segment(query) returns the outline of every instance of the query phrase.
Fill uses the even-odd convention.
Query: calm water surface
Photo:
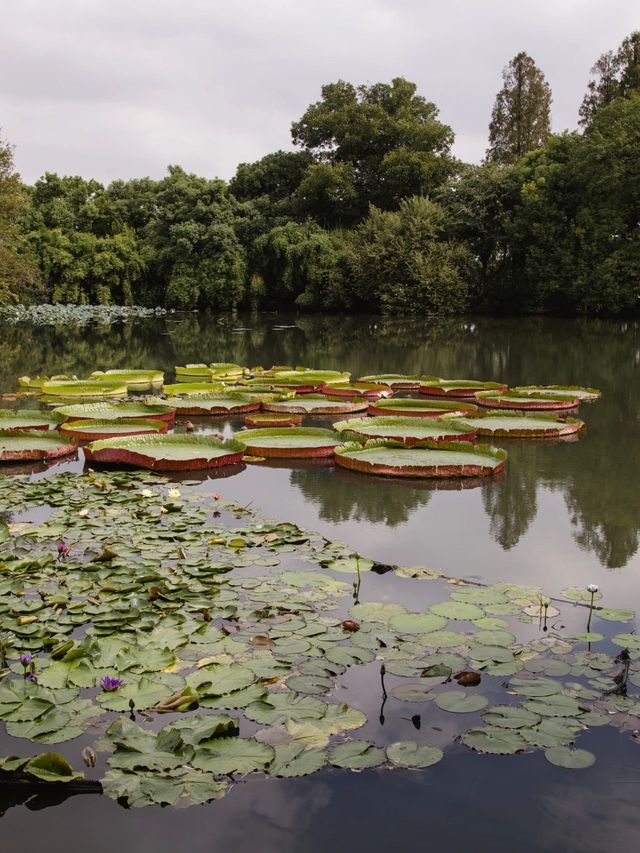
[[[529,443],[503,440],[509,454],[506,476],[477,483],[395,482],[319,465],[263,465],[206,484],[212,491],[342,541],[381,562],[427,565],[452,576],[539,585],[552,596],[565,587],[598,583],[609,606],[640,609],[640,502],[637,497],[640,474],[640,327],[637,323],[540,319],[519,320],[459,319],[442,325],[376,318],[248,317],[236,319],[190,315],[79,329],[0,325],[0,391],[12,391],[19,374],[86,373],[111,367],[159,367],[171,374],[174,365],[188,362],[231,361],[249,365],[291,364],[351,371],[354,376],[382,372],[500,380],[511,384],[580,384],[602,388],[602,400],[580,406],[589,430],[576,441]],[[640,748],[626,735],[605,727],[588,733],[599,761],[589,770],[573,773],[549,765],[542,754],[505,758],[478,755],[454,745],[441,765],[423,772],[320,773],[301,780],[251,780],[238,785],[226,799],[209,806],[180,811],[159,808],[127,811],[103,797],[76,797],[50,808],[1,800],[3,851],[46,849],[52,853],[88,848],[98,851],[235,850],[323,851],[346,846],[353,851],[474,850],[635,851],[640,821]],[[388,740],[413,737],[405,707],[387,711]],[[375,721],[378,715],[376,688],[354,684]],[[400,594],[386,575],[375,595],[398,599]],[[223,423],[227,433],[242,426],[240,419]],[[81,467],[69,461],[56,470]],[[197,429],[213,430],[205,421]]]

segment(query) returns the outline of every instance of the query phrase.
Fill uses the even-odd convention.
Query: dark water
[[[0,390],[11,391],[19,374],[77,373],[112,367],[158,367],[170,372],[176,363],[230,361],[250,365],[292,364],[351,371],[355,375],[390,372],[498,380],[512,384],[580,384],[602,388],[602,401],[580,406],[589,431],[577,441],[550,443],[501,442],[510,451],[506,477],[477,483],[395,482],[316,465],[254,466],[210,485],[225,496],[340,539],[378,561],[431,566],[448,575],[540,585],[550,595],[570,586],[598,583],[608,606],[638,608],[640,601],[640,502],[637,497],[640,474],[640,327],[637,323],[540,319],[520,320],[456,320],[443,325],[367,318],[293,318],[269,316],[233,319],[190,316],[83,329],[0,325]],[[421,772],[321,773],[301,780],[252,780],[238,785],[227,798],[210,806],[186,810],[154,809],[127,812],[104,797],[75,797],[54,808],[12,805],[1,820],[4,850],[48,849],[54,853],[89,847],[96,851],[235,850],[323,851],[345,846],[352,851],[475,850],[634,851],[640,815],[640,748],[626,735],[605,727],[588,734],[599,761],[589,770],[573,773],[549,765],[541,754],[505,758],[480,756],[453,745],[442,764]],[[396,737],[411,738],[410,724],[390,714]],[[239,428],[241,421],[228,421],[226,429]]]

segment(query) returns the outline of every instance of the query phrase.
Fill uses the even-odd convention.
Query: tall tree
[[[349,224],[367,215],[369,203],[384,209],[397,209],[403,197],[428,193],[445,180],[455,164],[449,153],[454,137],[452,129],[439,121],[437,107],[418,94],[416,84],[401,78],[394,78],[390,84],[379,83],[368,86],[355,86],[342,80],[323,86],[321,100],[309,106],[300,120],[291,126],[293,142],[312,153],[317,162],[326,165],[321,172],[316,171],[301,187],[299,198],[314,209],[314,215],[330,223],[336,219],[336,199],[345,203],[339,224]],[[327,200],[327,215],[317,208],[322,195],[323,189]],[[352,190],[345,185],[345,181],[352,183]]]
[[[496,98],[489,127],[489,146],[486,159],[501,163],[513,163],[528,152],[544,146],[550,133],[550,106],[552,99],[551,90],[542,72],[536,65],[533,59],[524,52],[519,52],[502,71],[503,85]]]
[[[598,108],[609,105],[617,97],[628,97],[632,91],[640,92],[640,31],[635,31],[625,38],[616,52],[609,51],[601,55],[590,71],[594,78],[589,81],[586,94],[580,108],[580,124],[590,125]]]

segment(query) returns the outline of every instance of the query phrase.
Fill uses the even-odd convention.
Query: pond
[[[231,362],[249,366],[298,365],[352,372],[352,376],[395,373],[502,381],[511,386],[539,384],[583,385],[602,389],[602,399],[579,407],[587,431],[564,441],[495,440],[509,452],[506,472],[493,478],[449,481],[384,479],[326,465],[281,460],[247,467],[229,476],[202,480],[199,490],[335,540],[381,564],[429,567],[449,578],[539,586],[554,598],[567,588],[597,584],[609,608],[633,609],[640,600],[640,507],[637,496],[640,473],[640,324],[633,322],[580,320],[463,318],[440,323],[370,317],[304,317],[265,315],[232,318],[192,314],[145,318],[111,325],[66,326],[0,325],[0,392],[12,392],[20,374],[88,374],[94,369],[152,367],[172,375],[175,365],[204,361]],[[325,851],[342,845],[357,850],[451,849],[581,851],[633,849],[639,826],[640,745],[629,731],[606,725],[591,727],[585,747],[598,755],[595,766],[574,772],[549,764],[541,751],[524,756],[481,755],[451,741],[454,734],[426,716],[422,723],[446,748],[446,760],[428,770],[321,771],[299,779],[271,779],[248,776],[223,799],[187,809],[161,808],[125,809],[103,795],[32,800],[25,807],[14,794],[1,794],[3,849],[15,851],[46,844],[49,851],[67,850],[88,842],[94,850],[171,850],[189,844],[190,851],[235,850]],[[382,744],[415,738],[414,704],[389,701],[381,712],[379,675],[364,667],[342,682],[340,698],[365,710],[369,721],[361,736]],[[368,598],[420,608],[449,594],[442,581],[438,590],[385,573],[366,580]],[[74,459],[49,467],[24,467],[35,479],[82,468]],[[196,430],[233,432],[243,424],[239,417],[196,424]],[[635,631],[634,621],[606,633]],[[4,736],[2,755],[17,747]]]

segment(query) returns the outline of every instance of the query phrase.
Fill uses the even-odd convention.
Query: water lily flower
[[[113,692],[119,689],[124,684],[124,680],[116,677],[107,676],[103,676],[100,681],[100,685],[101,689],[105,692]]]
[[[149,489],[143,489],[140,493],[142,497],[149,498],[154,496],[154,494],[153,490]]]
[[[87,517],[89,514],[89,509],[85,507],[81,509],[80,509],[78,513],[78,516],[83,517]]]
[[[598,585],[594,584],[589,584],[587,587],[587,591],[591,594],[591,599],[589,605],[589,615],[587,625],[587,633],[589,633],[591,624],[592,616],[594,605],[594,599],[595,595],[598,591]]]
[[[218,493],[213,493],[212,498],[214,501],[218,501],[221,499],[221,495]]]
[[[37,677],[34,673],[30,673],[25,676],[26,680],[27,680],[33,683],[37,683]]]
[[[58,558],[63,559],[67,557],[71,550],[70,546],[65,543],[61,541],[57,544]]]
[[[591,594],[595,594],[599,589],[598,585],[594,584],[588,584],[587,589]]]
[[[20,662],[25,670],[28,668],[32,660],[32,656],[28,653],[22,653],[19,657]]]
[[[178,498],[182,495],[181,494],[180,490],[178,488],[174,488],[168,491],[168,493],[171,498]]]

